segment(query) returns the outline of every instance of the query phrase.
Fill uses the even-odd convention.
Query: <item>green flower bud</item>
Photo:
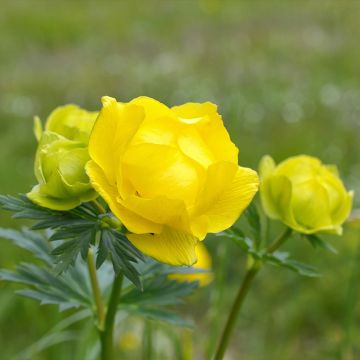
[[[89,159],[87,144],[91,130],[97,114],[86,111],[74,105],[69,105],[55,109],[47,120],[44,133],[42,128],[38,118],[36,118],[34,127],[36,136],[39,140],[38,148],[36,154],[34,170],[38,183],[27,196],[34,202],[41,206],[56,210],[69,210],[79,205],[83,202],[89,201],[95,199],[98,195],[92,187],[85,171],[85,166]]]
[[[306,234],[321,232],[342,234],[342,225],[349,216],[352,205],[353,193],[346,190],[338,174],[336,167],[322,164],[318,158],[302,155],[286,159],[277,166],[271,156],[266,156],[261,160],[259,172],[261,179],[260,193],[263,207],[267,215],[271,218],[280,220],[295,231]]]

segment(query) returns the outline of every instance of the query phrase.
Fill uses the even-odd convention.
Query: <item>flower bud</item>
[[[39,140],[35,161],[35,173],[38,183],[27,196],[38,205],[55,210],[69,210],[79,205],[83,202],[89,201],[96,198],[97,194],[93,189],[87,176],[85,170],[85,166],[89,159],[87,145],[90,133],[96,117],[96,113],[86,111],[74,105],[67,105],[54,110],[48,118],[44,133],[42,130],[41,124],[38,118],[36,118],[34,127],[36,136]]]
[[[323,165],[319,159],[304,155],[289,158],[277,165],[270,156],[266,156],[261,160],[259,169],[261,180],[260,193],[263,207],[267,215],[271,218],[280,220],[292,229],[301,233],[308,234],[319,232],[334,233],[340,235],[342,231],[342,225],[349,215],[352,205],[353,192],[346,190],[339,176],[335,166]]]

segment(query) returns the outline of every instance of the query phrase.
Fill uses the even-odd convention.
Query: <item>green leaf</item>
[[[147,318],[151,320],[162,321],[169,323],[176,326],[192,328],[195,326],[192,320],[185,319],[176,313],[171,311],[161,309],[146,307],[138,307],[130,306],[124,309],[131,314]]]
[[[227,238],[231,240],[244,251],[252,256],[257,259],[260,259],[262,255],[261,252],[257,251],[255,247],[254,241],[248,237],[245,236],[243,232],[239,229],[234,227],[232,227],[223,232],[217,233],[216,236],[219,236]]]
[[[52,252],[53,260],[57,264],[56,271],[60,273],[69,269],[69,267],[73,266],[79,254],[85,260],[87,256],[90,245],[94,244],[97,234],[100,234],[100,241],[97,255],[96,264],[98,269],[104,263],[107,258],[111,258],[116,274],[121,272],[139,287],[141,287],[141,283],[136,269],[134,265],[137,262],[144,259],[143,254],[131,244],[122,232],[118,228],[114,229],[109,226],[109,219],[114,215],[99,213],[98,207],[91,203],[85,203],[69,211],[54,211],[37,205],[33,203],[24,195],[19,195],[19,197],[7,196],[0,196],[0,205],[3,209],[15,212],[14,217],[32,219],[36,221],[32,228],[37,230],[46,229],[53,229],[49,241],[61,241]]]
[[[140,289],[142,289],[142,284],[137,270],[133,263],[137,263],[137,259],[134,256],[132,246],[125,236],[117,236],[114,232],[108,229],[103,229],[101,233],[100,246],[103,249],[99,251],[97,256],[101,255],[100,256],[100,260],[97,259],[96,261],[98,265],[103,263],[104,256],[109,254],[113,265],[114,270],[116,274],[122,273],[132,282]],[[119,232],[117,235],[121,235]]]
[[[56,256],[56,261],[57,265],[56,270],[58,273],[62,273],[63,271],[68,269],[69,266],[74,264],[80,252],[82,258],[86,261],[89,248],[95,237],[96,233],[94,229],[91,229],[77,235],[79,237],[64,241],[51,252],[52,255]]]
[[[24,228],[20,231],[15,230],[11,229],[0,228],[0,237],[11,241],[17,246],[26,250],[34,254],[36,258],[40,259],[48,264],[52,264],[53,258],[49,255],[50,247],[48,243],[44,237],[37,233],[28,230]]]
[[[245,213],[246,218],[250,226],[252,233],[256,240],[260,240],[261,228],[261,223],[260,216],[257,209],[255,202],[253,201],[246,210]]]
[[[192,293],[198,286],[198,282],[181,282],[169,279],[167,275],[155,275],[143,281],[143,289],[142,291],[136,288],[124,294],[121,298],[121,303],[128,304],[139,304],[149,306],[159,305],[163,306],[166,305],[174,305],[184,303],[182,298]]]
[[[303,276],[310,277],[317,277],[321,276],[317,269],[310,265],[302,263],[298,261],[294,260],[288,258],[289,254],[285,252],[279,252],[279,251],[272,254],[265,254],[263,258],[264,261],[273,265],[283,267],[291,270]]]
[[[305,237],[311,244],[314,248],[321,248],[330,252],[334,254],[338,254],[338,253],[337,249],[327,242],[323,240],[318,236],[314,234],[310,234],[312,235],[304,235]]]

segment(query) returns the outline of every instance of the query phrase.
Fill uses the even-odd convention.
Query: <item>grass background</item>
[[[240,164],[256,168],[262,154],[269,153],[278,161],[295,154],[304,153],[320,157],[324,162],[337,164],[348,188],[360,191],[360,46],[360,4],[356,1],[218,1],[214,0],[130,1],[65,1],[51,2],[28,0],[29,1],[2,1],[0,18],[0,193],[13,194],[28,191],[35,182],[32,167],[36,145],[32,132],[32,117],[38,114],[43,120],[55,106],[73,102],[91,110],[99,109],[101,95],[111,95],[124,102],[139,95],[148,95],[171,105],[180,104],[187,101],[212,101],[217,104],[234,142],[240,147]],[[229,359],[259,360],[268,359],[339,359],[348,360],[360,358],[360,304],[359,299],[360,261],[359,230],[346,229],[344,237],[329,240],[339,251],[338,255],[315,250],[300,240],[289,243],[286,247],[298,259],[315,265],[324,273],[320,279],[307,279],[270,267],[260,275],[245,305],[229,355]],[[211,303],[216,303],[226,310],[231,302],[243,273],[244,257],[233,244],[210,237],[207,242],[214,258],[214,270],[218,273],[216,283],[191,298],[184,312],[195,317],[198,328],[193,334],[196,359],[207,359],[206,351],[214,342],[223,320],[221,311],[215,323],[207,311]],[[0,358],[7,360],[40,337],[63,316],[50,306],[39,306],[35,302],[15,296],[13,286],[0,283]],[[39,354],[36,359],[76,359],[76,342],[59,344]],[[26,253],[12,247],[3,240],[0,249],[0,267],[11,267],[26,258]],[[0,212],[0,225],[6,227],[22,225],[11,220],[8,214]],[[136,351],[128,358],[141,358]]]

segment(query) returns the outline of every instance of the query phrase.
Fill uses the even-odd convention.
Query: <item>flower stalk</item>
[[[121,273],[115,277],[108,305],[106,316],[104,329],[102,331],[100,328],[101,352],[101,360],[113,360],[113,339],[115,320],[117,308],[121,293],[123,278],[123,274]]]
[[[252,283],[256,275],[262,267],[262,263],[259,261],[255,261],[250,267],[247,271],[232,306],[228,317],[222,334],[220,340],[217,350],[215,354],[214,360],[222,360],[223,358],[236,324],[237,318],[246,297],[248,293]],[[270,254],[277,250],[288,238],[291,234],[292,230],[290,228],[286,228],[284,232],[272,243],[268,247],[266,251],[269,255]]]
[[[101,292],[97,277],[94,256],[93,249],[89,248],[87,259],[87,263],[93,292],[94,297],[96,306],[97,316],[98,327],[101,331],[103,329],[105,320],[105,311],[102,299]]]

